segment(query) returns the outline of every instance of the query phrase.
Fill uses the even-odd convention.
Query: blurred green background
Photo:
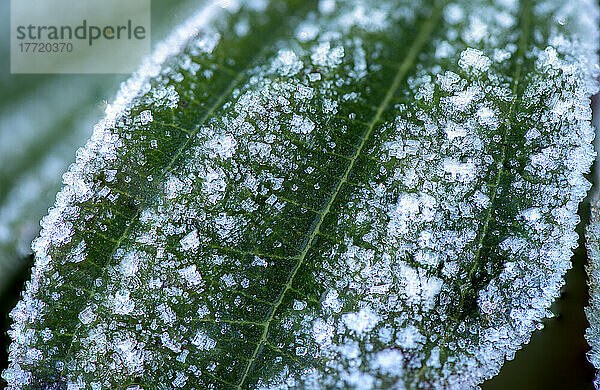
[[[0,341],[0,369],[6,368],[8,341],[6,331],[10,323],[7,315],[17,301],[33,261],[29,244],[39,231],[39,221],[46,213],[60,187],[62,174],[74,160],[76,150],[90,137],[93,126],[103,115],[106,102],[110,101],[127,75],[11,75],[9,51],[10,0],[0,0],[0,326],[2,330]],[[567,275],[567,285],[553,309],[557,316],[546,321],[544,330],[535,332],[530,343],[517,353],[515,359],[505,364],[499,375],[482,386],[484,390],[517,389],[593,389],[594,368],[586,361],[585,353],[590,349],[583,336],[587,324],[583,309],[588,300],[584,267],[587,260],[585,249],[582,245],[582,232],[589,215],[589,207],[586,202],[580,208],[580,246],[573,259],[573,267]],[[159,41],[203,1],[181,0],[152,0],[152,44]]]

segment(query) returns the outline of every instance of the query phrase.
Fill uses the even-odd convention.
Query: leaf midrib
[[[353,155],[343,175],[335,187],[328,201],[322,210],[317,216],[317,220],[293,269],[268,317],[264,322],[262,334],[247,364],[242,377],[236,389],[241,390],[247,379],[250,371],[262,347],[267,341],[268,331],[278,309],[281,305],[287,293],[291,288],[295,277],[298,271],[303,264],[309,252],[312,248],[312,244],[319,233],[322,225],[329,213],[339,194],[342,187],[347,181],[365,145],[372,135],[377,124],[381,120],[383,115],[389,107],[396,92],[414,65],[419,54],[427,42],[427,38],[431,35],[447,1],[443,0],[440,4],[436,4],[431,14],[421,28],[416,38],[413,42],[406,56],[399,66],[395,76],[382,102],[377,108],[375,115],[368,125],[367,129]]]

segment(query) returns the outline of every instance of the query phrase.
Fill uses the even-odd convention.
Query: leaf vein
[[[376,112],[353,155],[342,177],[338,182],[324,208],[322,213],[318,215],[315,225],[306,241],[298,261],[294,267],[273,309],[265,322],[266,323],[257,346],[254,350],[241,379],[236,388],[241,390],[247,379],[250,371],[262,347],[267,341],[268,331],[277,311],[285,296],[292,286],[293,281],[298,271],[306,259],[311,248],[312,243],[319,233],[326,216],[328,215],[343,186],[347,181],[364,147],[374,132],[376,125],[382,118],[384,113],[388,108],[396,92],[412,68],[418,56],[434,29],[443,7],[437,5],[432,13],[423,25],[404,59],[400,64],[393,80],[381,104],[376,108]]]

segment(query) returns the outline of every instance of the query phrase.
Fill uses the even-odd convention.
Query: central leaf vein
[[[300,268],[305,261],[315,239],[320,233],[321,226],[327,217],[343,186],[347,181],[364,147],[373,134],[376,126],[391,103],[396,92],[414,65],[420,53],[427,42],[428,38],[434,30],[437,22],[441,15],[443,8],[443,4],[436,6],[428,19],[424,23],[412,44],[406,56],[399,66],[393,81],[380,105],[379,105],[373,118],[369,123],[367,128],[352,156],[344,173],[337,183],[331,195],[323,209],[317,216],[316,222],[308,237],[295,265],[290,274],[283,289],[265,322],[261,336],[245,369],[242,377],[236,388],[241,390],[247,379],[250,371],[261,349],[266,344],[270,326],[287,293],[292,287],[294,279]]]

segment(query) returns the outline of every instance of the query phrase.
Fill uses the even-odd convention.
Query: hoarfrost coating
[[[10,365],[3,375],[12,390],[60,383],[72,388],[114,388],[128,383],[169,388],[353,389],[474,387],[497,372],[550,313],[549,306],[558,294],[576,241],[577,207],[590,187],[584,176],[594,159],[589,97],[594,91],[597,7],[589,1],[522,3],[486,0],[417,4],[409,0],[296,2],[288,1],[213,2],[183,26],[131,80],[127,82],[64,179],[65,184],[34,245],[36,264],[24,295],[12,314]]]

